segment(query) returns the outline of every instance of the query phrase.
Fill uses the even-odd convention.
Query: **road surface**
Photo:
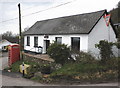
[[[8,57],[0,57],[0,64],[1,62],[0,70],[2,70],[7,67],[8,67]]]
[[[9,53],[5,52],[1,54],[0,57],[0,70],[2,70],[7,67],[8,67],[8,54]]]
[[[3,75],[2,76],[2,86],[42,86],[44,85],[36,82],[33,82],[33,81],[17,76],[19,77],[15,77],[14,75],[14,77]]]

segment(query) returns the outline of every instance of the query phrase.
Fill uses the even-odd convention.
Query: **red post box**
[[[16,61],[20,60],[20,48],[19,44],[11,44],[13,45],[9,45],[8,51],[9,55],[8,59],[9,57],[8,61],[8,64],[9,66],[16,62]]]

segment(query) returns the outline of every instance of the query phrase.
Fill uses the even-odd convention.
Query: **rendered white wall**
[[[10,42],[5,40],[6,41],[1,42],[0,45],[0,50],[2,50],[2,47],[5,46],[13,44],[11,43]]]
[[[108,25],[107,27],[104,19],[103,17],[102,17],[93,29],[90,33],[88,37],[88,52],[89,50],[91,54],[98,58],[100,57],[99,51],[96,47],[95,49],[95,44],[98,44],[100,40],[106,40],[111,42],[115,42],[116,41],[116,37],[114,32],[110,24],[109,28]]]
[[[109,26],[110,32],[109,30],[110,36],[110,42],[116,42],[117,40],[116,36],[113,30],[112,29],[111,25]],[[119,53],[118,49],[115,45],[112,49],[114,55],[117,57],[120,55],[118,55]]]
[[[100,40],[107,40],[111,42],[116,42],[117,40],[116,41],[116,36],[110,24],[109,27],[107,26],[106,25],[104,18],[102,17],[90,33],[89,35],[87,34],[79,34],[63,35],[48,35],[49,37],[47,40],[50,40],[50,43],[54,43],[52,42],[55,41],[55,37],[62,37],[62,43],[67,44],[69,46],[71,46],[71,37],[80,37],[80,51],[89,52],[94,56],[98,58],[100,57],[99,50],[100,49],[95,48],[95,44],[98,44]],[[31,35],[30,38],[30,46],[26,46],[27,44],[26,45],[27,40],[26,42],[27,37],[25,35],[24,40],[25,40],[24,43],[24,49],[27,50],[35,52],[37,52],[37,51],[34,47],[34,36],[38,36],[38,46],[40,46],[44,47],[44,40],[46,40],[44,37],[44,35]],[[114,54],[116,54],[116,56],[118,55],[118,51],[117,51],[116,47],[113,48]],[[45,53],[44,48],[43,49],[43,53]]]
[[[38,46],[40,46],[44,47],[44,39],[45,40],[50,40],[50,43],[53,43],[55,41],[55,37],[62,37],[62,43],[67,44],[69,46],[71,46],[71,37],[80,37],[80,51],[84,51],[87,52],[88,48],[88,35],[86,34],[78,34],[74,35],[47,35],[50,37],[46,39],[44,37],[44,35],[38,35],[30,36],[30,46],[26,46],[27,44],[27,36],[24,37],[24,49],[27,50],[31,51],[36,52],[35,48],[34,47],[34,36],[38,36]],[[43,54],[44,52],[44,48],[43,49]]]

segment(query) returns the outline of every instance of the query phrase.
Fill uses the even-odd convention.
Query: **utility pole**
[[[19,39],[20,51],[20,59],[22,59],[22,43],[21,38],[22,40],[21,29],[21,14],[20,3],[18,4],[19,14]]]

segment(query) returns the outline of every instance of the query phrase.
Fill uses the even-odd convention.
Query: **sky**
[[[31,27],[35,22],[43,20],[48,19],[56,18],[66,16],[80,14],[86,13],[93,12],[101,10],[107,9],[107,11],[113,10],[112,9],[117,7],[117,4],[120,0],[0,0],[0,34],[7,32],[5,31],[10,31],[14,34],[18,34],[19,32],[19,14],[18,5],[20,2],[21,8],[21,21],[22,31],[23,31],[27,28]]]

